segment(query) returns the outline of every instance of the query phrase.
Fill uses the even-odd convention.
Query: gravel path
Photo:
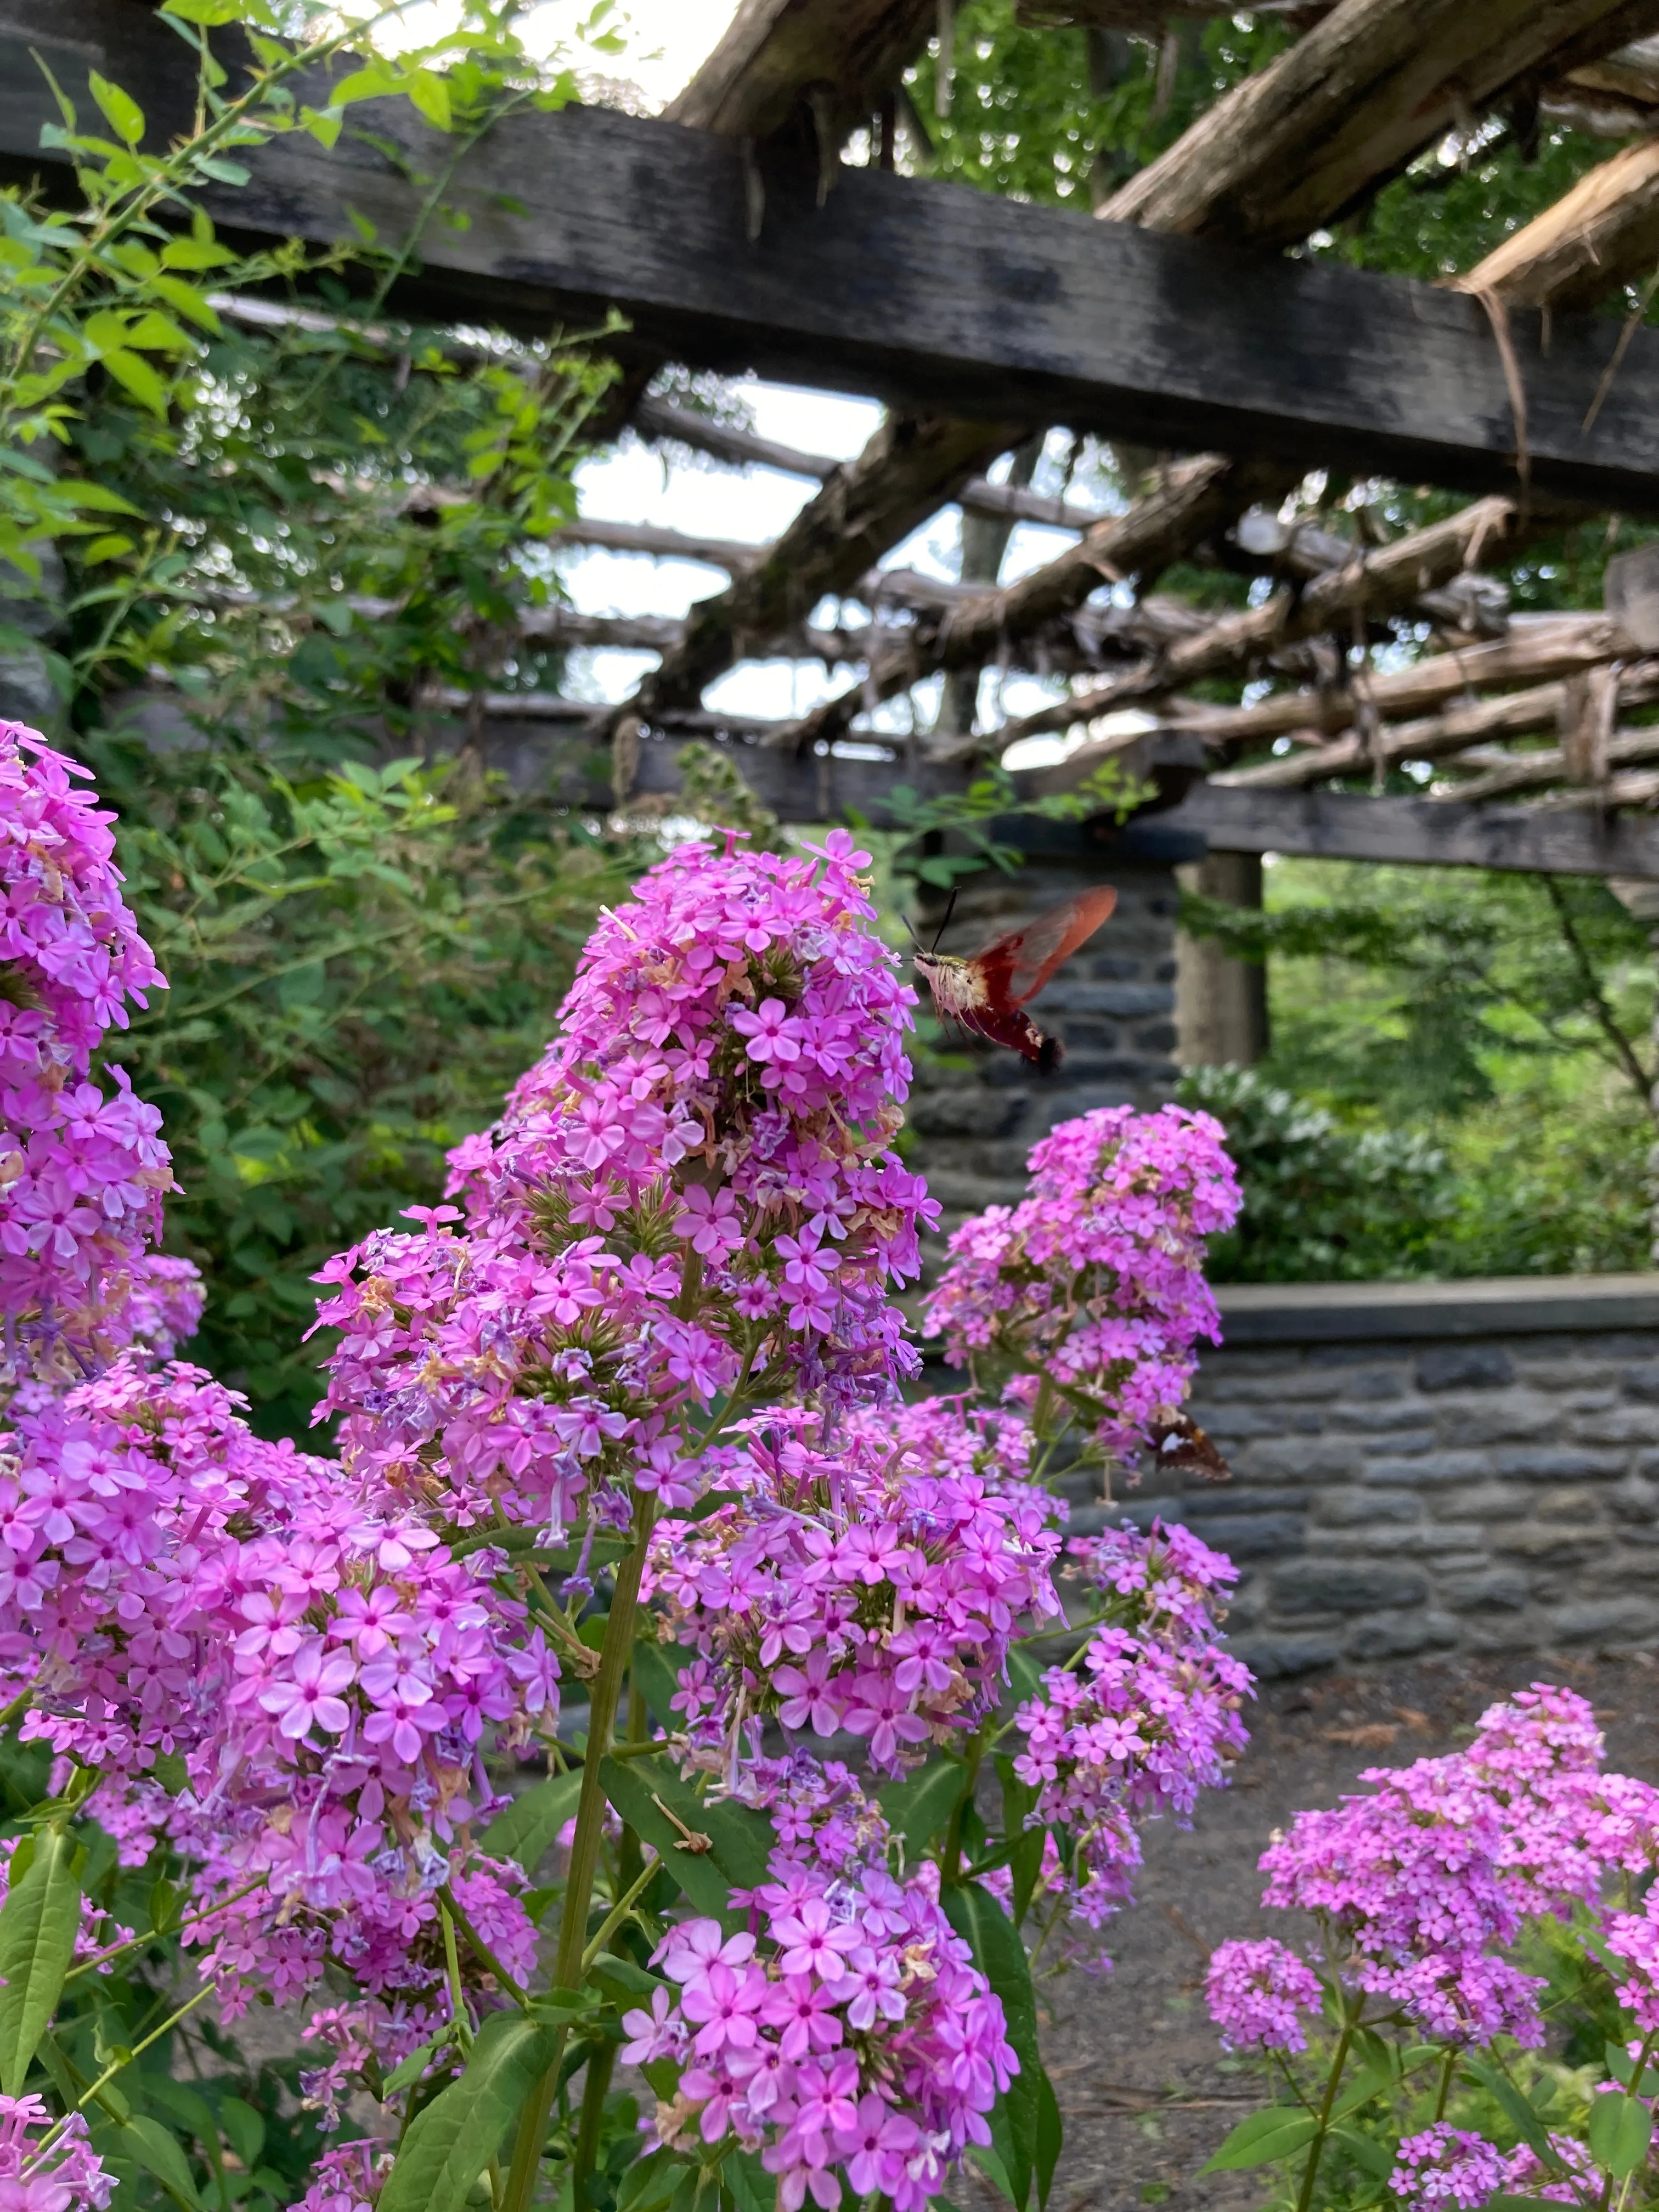
[[[1050,2199],[1050,2212],[1109,2212],[1143,2205],[1204,2206],[1206,2212],[1246,2212],[1261,2200],[1261,2175],[1194,2178],[1207,2156],[1252,2104],[1251,2080],[1223,2057],[1204,2007],[1201,1982],[1209,1948],[1226,1938],[1285,1932],[1285,1917],[1261,1909],[1258,1856],[1297,1808],[1334,1804],[1367,1766],[1399,1765],[1458,1747],[1486,1705],[1533,1680],[1565,1683],[1592,1699],[1607,1738],[1607,1765],[1659,1783],[1659,1667],[1644,1655],[1630,1662],[1516,1659],[1418,1664],[1266,1687],[1251,1717],[1252,1741],[1229,1791],[1210,1794],[1188,1832],[1155,1824],[1149,1832],[1137,1904],[1115,1923],[1114,1972],[1102,1979],[1072,1972],[1046,1984],[1045,2052],[1066,2123],[1066,2144]],[[965,2212],[986,2212],[999,2200],[978,2178],[955,2191]]]

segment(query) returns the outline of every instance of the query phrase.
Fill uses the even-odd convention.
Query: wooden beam
[[[1022,738],[1078,726],[1146,699],[1150,694],[1249,668],[1270,650],[1328,630],[1338,618],[1382,617],[1410,605],[1420,594],[1502,551],[1512,555],[1527,537],[1543,526],[1544,517],[1530,509],[1524,523],[1511,503],[1494,498],[1377,548],[1366,550],[1343,568],[1325,571],[1298,592],[1279,592],[1260,605],[1217,620],[1206,631],[1173,645],[1158,664],[1111,680],[1091,692],[1071,695],[1005,725],[997,739],[1004,746]]]
[[[1183,234],[1291,246],[1352,204],[1454,127],[1548,66],[1552,76],[1585,64],[1659,26],[1656,0],[1565,0],[1547,9],[1534,0],[1474,0],[1449,15],[1437,0],[1343,0],[1268,69],[1246,79],[1207,110],[1176,144],[1105,201],[1098,213],[1108,220],[1147,223]]]
[[[1632,655],[1639,649],[1605,616],[1587,613],[1512,616],[1509,633],[1500,641],[1443,650],[1408,666],[1372,675],[1366,690],[1365,702],[1385,718],[1419,714],[1481,692],[1553,679]],[[1170,728],[1190,730],[1215,747],[1246,748],[1301,731],[1334,736],[1352,724],[1361,704],[1358,694],[1347,689],[1284,691],[1253,705],[1226,708],[1186,700],[1149,705],[1149,710],[1166,716]]]
[[[1453,801],[1226,789],[1201,782],[1176,807],[1151,818],[1174,829],[1200,832],[1214,851],[1279,852],[1288,855],[1659,880],[1659,821],[1560,810],[1466,805]]]
[[[714,50],[690,84],[664,111],[668,119],[739,139],[763,140],[785,127],[805,99],[832,161],[850,129],[869,118],[928,40],[937,18],[937,0],[743,0]]]
[[[1553,747],[1519,755],[1480,756],[1481,772],[1465,783],[1435,795],[1435,803],[1473,803],[1524,791],[1540,791],[1552,785],[1572,781],[1572,764],[1565,748]],[[1613,732],[1605,746],[1605,767],[1611,769],[1659,760],[1659,730],[1650,728]],[[1586,790],[1586,798],[1605,797],[1608,786],[1606,778]],[[1450,763],[1457,769],[1474,763],[1474,756],[1464,755]]]
[[[1157,572],[1255,501],[1275,478],[1265,465],[1237,466],[1213,455],[1173,470],[1157,492],[1136,502],[1122,515],[1103,521],[1055,561],[1010,586],[986,591],[953,607],[927,637],[897,635],[891,652],[864,686],[855,687],[781,731],[774,743],[794,750],[808,748],[843,731],[871,697],[892,696],[933,670],[988,665],[997,658],[1000,639],[1036,631],[1046,622],[1078,606],[1102,584],[1133,574]],[[976,740],[973,750],[987,750],[984,740]]]
[[[1224,775],[1217,781],[1231,788],[1270,789],[1297,788],[1417,761],[1433,761],[1454,757],[1468,747],[1556,729],[1577,710],[1583,678],[1570,678],[1469,702],[1432,717],[1385,724],[1371,739],[1360,733]],[[1648,659],[1610,673],[1616,705],[1626,708],[1650,705],[1659,697],[1659,661]],[[1538,780],[1545,783],[1558,780],[1559,772]],[[1527,787],[1529,779],[1523,777],[1516,787]]]
[[[1443,290],[1323,263],[1241,259],[1236,252],[922,180],[848,170],[822,210],[809,191],[772,191],[763,236],[751,246],[742,153],[707,135],[606,111],[513,115],[459,164],[447,203],[457,221],[432,226],[393,307],[538,330],[618,307],[640,343],[699,363],[869,391],[902,405],[940,402],[994,422],[1061,420],[1163,447],[1211,445],[1308,465],[1318,461],[1482,489],[1512,482],[1514,433],[1504,364],[1479,303]],[[1562,495],[1659,510],[1659,332],[1638,331],[1591,430],[1582,428],[1619,334],[1601,320],[1556,321],[1547,350],[1535,318],[1518,316],[1512,337],[1526,392],[1533,483]],[[244,153],[252,179],[207,194],[215,218],[246,235],[349,241],[360,215],[388,240],[410,234],[420,195],[368,135],[385,134],[422,173],[449,151],[404,102],[372,103],[331,152],[298,131]],[[176,39],[146,10],[114,0],[6,0],[0,10],[0,150],[17,169],[54,170],[64,157],[38,142],[56,112],[27,50],[36,47],[84,106],[88,70],[99,67],[144,106],[157,143],[185,121]],[[976,441],[962,431],[923,439],[967,453]]]
[[[1630,278],[1647,273],[1659,257],[1659,141],[1644,137],[1585,174],[1564,197],[1486,256],[1474,270],[1456,280],[1456,289],[1531,307],[1587,307]]]

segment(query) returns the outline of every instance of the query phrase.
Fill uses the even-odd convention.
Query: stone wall
[[[1496,1280],[1427,1285],[1325,1285],[1221,1290],[1227,1344],[1203,1361],[1192,1410],[1231,1459],[1236,1480],[1224,1486],[1152,1481],[1125,1500],[1127,1516],[1143,1525],[1161,1511],[1230,1553],[1243,1572],[1230,1626],[1241,1656],[1266,1677],[1421,1653],[1659,1647],[1659,1276]],[[1085,1504],[1073,1515],[1081,1530],[1117,1517],[1116,1509]]]

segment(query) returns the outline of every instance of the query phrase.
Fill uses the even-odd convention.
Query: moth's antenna
[[[924,951],[922,941],[909,917],[906,915],[901,917],[915,945],[919,951]]]
[[[950,893],[945,914],[930,949],[930,953],[936,952],[939,942],[951,922],[957,896],[957,888],[953,886]]]

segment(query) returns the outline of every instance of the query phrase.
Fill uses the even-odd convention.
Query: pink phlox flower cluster
[[[847,1432],[862,1446],[868,1443],[888,1453],[896,1447],[907,1461],[937,1476],[976,1477],[988,1491],[1030,1492],[1035,1442],[1029,1423],[1018,1411],[1004,1407],[975,1405],[963,1395],[932,1395],[896,1407],[857,1409],[848,1418]],[[1068,1510],[1063,1499],[1047,1495],[1048,1508],[1057,1524],[1065,1522]]]
[[[1199,1338],[1219,1342],[1218,1314],[1201,1270],[1206,1238],[1232,1225],[1241,1199],[1219,1124],[1206,1115],[1170,1106],[1151,1115],[1105,1108],[1060,1124],[1030,1153],[1030,1191],[1017,1208],[994,1207],[965,1223],[951,1239],[949,1262],[927,1305],[927,1330],[945,1334],[949,1357],[959,1363],[986,1354],[1014,1374],[1016,1395],[1030,1400],[1032,1377],[1049,1377],[1087,1398],[1096,1410],[1097,1441],[1132,1467],[1157,1423],[1171,1418],[1188,1393]]]
[[[112,2203],[118,2183],[92,2148],[86,2118],[77,2112],[56,2123],[38,2094],[17,2097],[0,2096],[0,2212],[100,2212]]]
[[[453,1154],[454,1188],[466,1206],[426,1211],[420,1232],[377,1236],[330,1265],[321,1319],[343,1333],[331,1364],[328,1407],[343,1413],[343,1449],[395,1486],[423,1486],[435,1469],[460,1517],[493,1513],[562,1529],[588,1493],[633,1485],[683,1504],[692,1493],[671,1440],[676,1415],[738,1384],[755,1400],[821,1393],[831,1402],[890,1401],[917,1359],[885,1291],[918,1271],[918,1228],[936,1217],[923,1185],[890,1152],[909,1078],[902,1045],[915,998],[872,930],[861,854],[837,830],[815,860],[684,846],[648,874],[589,939],[554,1043],[514,1091],[500,1125]]]
[[[560,1681],[553,1653],[520,1603],[495,1587],[498,1553],[453,1559],[422,1520],[385,1513],[356,1495],[337,1466],[252,1435],[235,1395],[183,1364],[155,1370],[128,1354],[93,1382],[18,1422],[15,1454],[0,1469],[0,1665],[33,1693],[21,1733],[103,1772],[95,1808],[129,1860],[144,1858],[160,1830],[202,1869],[198,1893],[210,1916],[189,1930],[231,2012],[265,1978],[291,1998],[305,1992],[331,1955],[371,1995],[428,1989],[441,1972],[434,1890],[476,1881],[475,1924],[495,1928],[497,1955],[530,1968],[534,1947],[516,1869],[470,1865],[470,1825],[497,1802],[481,1758],[486,1735],[507,1753],[556,1733]],[[160,1759],[181,1762],[189,1787],[173,1796],[153,1779]]]
[[[87,772],[24,726],[0,721],[0,1388],[34,1380],[65,1388],[132,1341],[136,1329],[128,1303],[143,1279],[147,1247],[160,1231],[162,1194],[174,1186],[158,1111],[136,1097],[125,1073],[112,1067],[108,1091],[93,1075],[92,1060],[110,1028],[127,1026],[129,1001],[141,1007],[164,981],[122,895],[109,815],[76,781]]]
[[[184,1258],[150,1253],[136,1271],[127,1312],[133,1346],[161,1363],[173,1360],[179,1346],[196,1334],[205,1304],[205,1288],[196,1264]]]
[[[820,1423],[763,1415],[745,1423],[740,1466],[729,1455],[713,1486],[733,1499],[698,1522],[667,1518],[654,1534],[643,1591],[659,1603],[672,1637],[705,1662],[682,1672],[678,1705],[700,1764],[731,1758],[734,1733],[743,1723],[774,1712],[786,1732],[831,1735],[843,1728],[866,1740],[874,1765],[891,1772],[921,1745],[947,1741],[995,1709],[1010,1644],[1024,1626],[1059,1617],[1050,1573],[1060,1545],[1048,1498],[1026,1483],[993,1488],[976,1472],[934,1473],[933,1465],[971,1464],[979,1433],[952,1437],[950,1421],[848,1426],[832,1451],[817,1448]]]
[[[1145,1534],[1127,1524],[1068,1543],[1067,1557],[1096,1587],[1110,1624],[1176,1652],[1206,1652],[1213,1646],[1224,1614],[1224,1601],[1239,1574],[1233,1563],[1180,1524],[1166,1524],[1156,1518]]]
[[[1430,2034],[1456,2043],[1486,2043],[1502,2033],[1535,2046],[1543,2039],[1535,1993],[1541,1984],[1499,1955],[1529,1917],[1569,1914],[1576,1903],[1595,1902],[1608,1872],[1646,1868],[1659,1820],[1659,1793],[1637,1780],[1600,1773],[1601,1740],[1589,1705],[1572,1692],[1539,1685],[1486,1712],[1468,1751],[1397,1770],[1369,1770],[1375,1795],[1349,1797],[1333,1810],[1298,1813],[1291,1832],[1262,1857],[1268,1904],[1323,1914],[1348,1953],[1345,1970],[1359,1986],[1400,2005]],[[1626,1914],[1609,1922],[1608,1945],[1635,1970],[1623,1999],[1658,2026],[1645,1916]]]
[[[1506,2186],[1505,2160],[1494,2146],[1481,2136],[1441,2122],[1401,2141],[1389,2187],[1402,2202],[1425,2208],[1425,2212],[1440,2212],[1440,2208],[1458,2207],[1461,2212],[1480,2212],[1493,2195]]]
[[[392,2145],[386,2139],[371,2136],[325,2149],[316,2163],[312,2181],[304,2194],[289,2209],[289,2212],[374,2212],[394,2164]]]
[[[1111,1622],[1097,1629],[1078,1661],[1045,1672],[1042,1695],[1027,1700],[1015,1716],[1026,1742],[1013,1761],[1018,1778],[1039,1792],[1030,1825],[1064,1825],[1074,1842],[1072,1911],[1085,1924],[1095,1929],[1128,1899],[1140,1856],[1137,1824],[1162,1814],[1188,1820],[1201,1788],[1223,1786],[1247,1739],[1239,1709],[1254,1687],[1249,1670],[1222,1648],[1212,1595],[1231,1575],[1226,1563],[1183,1530],[1156,1525],[1148,1535],[1125,1528],[1077,1547],[1109,1598],[1125,1605],[1134,1628]]]
[[[1430,2034],[1456,2043],[1483,2044],[1504,2033],[1535,2046],[1543,2038],[1535,1994],[1543,1984],[1492,1954],[1515,1938],[1524,1916],[1502,1872],[1503,1823],[1498,1809],[1459,1759],[1422,1759],[1405,1770],[1370,1769],[1362,1778],[1378,1785],[1374,1796],[1346,1798],[1334,1809],[1298,1813],[1289,1834],[1262,1855],[1267,1905],[1320,1913],[1333,1923],[1350,1947],[1349,1975],[1362,1988],[1401,2006]]]
[[[1583,2142],[1555,2131],[1548,2131],[1547,2142],[1565,2175],[1547,2165],[1528,2144],[1518,2145],[1506,2157],[1502,2186],[1505,2194],[1523,2196],[1573,2205],[1590,2206],[1601,2203],[1606,2180]]]
[[[1244,2048],[1291,2054],[1306,2048],[1306,2034],[1299,2014],[1319,2005],[1322,1991],[1317,1975],[1298,1954],[1274,1939],[1225,1941],[1211,1954],[1205,1990],[1209,2010],[1228,2050]]]
[[[990,2141],[986,2115],[1019,2067],[1006,2039],[1004,2011],[939,1906],[933,1869],[900,1881],[888,1870],[886,1824],[842,1768],[819,1771],[805,1759],[758,1770],[751,1786],[772,1805],[783,1838],[769,1858],[768,1880],[733,1905],[749,1905],[752,1931],[727,1936],[714,1919],[694,1919],[672,1929],[653,1959],[670,1984],[624,2018],[626,2063],[671,2058],[682,2067],[676,2099],[657,2108],[658,2139],[690,2148],[737,2140],[776,2176],[781,2212],[798,2212],[808,2197],[825,2212],[842,2203],[843,2180],[858,2198],[876,2191],[900,2212],[921,2212],[969,2146]]]
[[[1504,1830],[1501,1862],[1508,1884],[1525,1914],[1563,1913],[1572,1899],[1595,1904],[1610,1868],[1641,1875],[1659,1861],[1659,1790],[1637,1778],[1601,1773],[1603,1741],[1590,1705],[1576,1692],[1541,1684],[1488,1710],[1463,1758],[1500,1810]]]

